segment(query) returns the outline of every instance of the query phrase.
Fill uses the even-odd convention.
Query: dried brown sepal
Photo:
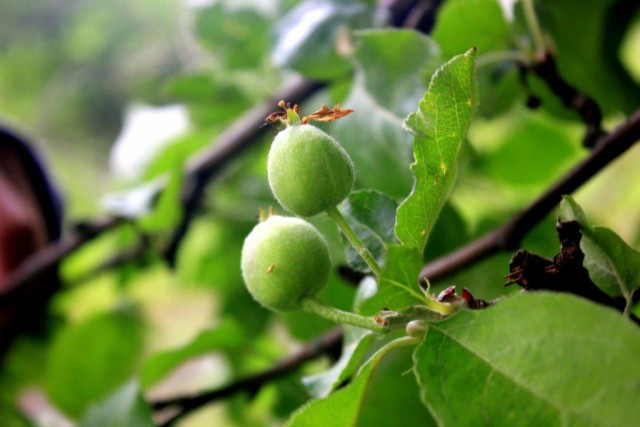
[[[296,103],[292,106],[289,102],[282,100],[277,104],[281,109],[270,114],[265,118],[265,122],[273,124],[281,123],[288,123],[289,119],[289,115],[288,111],[291,110],[297,114],[299,114],[299,107]]]
[[[378,325],[382,327],[383,327],[387,326],[387,322],[384,318],[379,315],[375,315],[373,318],[374,322]]]
[[[259,222],[263,222],[270,218],[270,217],[274,215],[274,213],[273,206],[269,205],[267,209],[265,209],[261,207],[259,208],[258,217]]]
[[[302,117],[302,123],[308,123],[309,121],[330,122],[337,120],[350,114],[355,111],[351,109],[340,109],[339,104],[335,104],[333,108],[330,108],[325,105],[308,116]]]
[[[348,109],[340,109],[337,103],[332,109],[325,105],[324,105],[319,109],[307,116],[301,118],[300,122],[305,125],[311,121],[325,122],[331,122],[337,120],[354,112],[354,110]],[[295,122],[299,116],[299,107],[296,103],[292,106],[289,102],[282,100],[277,104],[281,109],[270,114],[266,117],[265,122],[273,124],[280,123],[288,123]],[[289,117],[291,112],[295,113],[295,118]]]

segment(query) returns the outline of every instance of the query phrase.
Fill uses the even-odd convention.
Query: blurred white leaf
[[[121,133],[116,140],[112,149],[110,160],[110,165],[112,170],[118,178],[131,181],[140,177],[149,163],[159,152],[176,138],[186,133],[189,128],[189,121],[187,107],[178,104],[159,107],[138,104],[134,104],[128,108]]]

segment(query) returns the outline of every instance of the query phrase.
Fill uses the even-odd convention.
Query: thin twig
[[[425,265],[420,274],[421,281],[427,278],[432,282],[443,278],[456,272],[464,267],[502,250],[516,250],[524,235],[528,232],[549,213],[560,202],[562,195],[570,194],[633,145],[640,137],[640,110],[637,110],[627,121],[599,139],[588,157],[577,165],[526,208],[501,226],[452,252]]]
[[[168,427],[189,413],[214,401],[222,399],[243,391],[247,391],[254,394],[265,384],[273,380],[284,376],[295,371],[303,364],[321,355],[338,351],[342,343],[343,333],[342,328],[335,328],[292,354],[286,357],[269,369],[237,381],[225,387],[190,397],[183,397],[153,402],[152,407],[156,410],[175,407],[176,411],[160,423],[159,427]]]

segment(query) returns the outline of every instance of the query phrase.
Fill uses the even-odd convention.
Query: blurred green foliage
[[[93,1],[36,1],[0,3],[0,117],[45,140],[52,168],[69,199],[71,220],[99,211],[99,196],[123,187],[107,170],[108,147],[120,130],[126,105],[183,103],[189,111],[190,130],[155,151],[139,180],[126,184],[135,189],[165,175],[170,184],[142,221],[128,221],[67,257],[61,267],[64,289],[56,296],[43,336],[20,338],[6,357],[0,379],[0,419],[18,427],[26,423],[15,402],[31,389],[39,390],[59,413],[82,424],[148,425],[150,411],[143,399],[198,393],[262,371],[300,345],[333,328],[334,324],[306,313],[272,315],[253,301],[243,286],[239,263],[243,240],[256,221],[258,209],[272,206],[282,214],[266,183],[266,153],[276,128],[222,171],[208,187],[202,204],[180,245],[173,269],[162,259],[162,246],[184,213],[179,204],[179,186],[193,184],[179,172],[192,156],[216,143],[216,138],[247,110],[274,93],[295,74],[326,81],[325,89],[300,106],[306,114],[326,103],[356,109],[354,114],[322,128],[339,140],[355,161],[358,187],[343,207],[349,222],[378,247],[377,256],[392,252],[385,281],[415,275],[426,260],[433,260],[497,226],[535,198],[589,153],[579,144],[584,130],[576,115],[562,105],[539,78],[522,77],[512,59],[532,55],[532,42],[519,1],[511,18],[495,0],[446,0],[437,11],[431,36],[409,29],[391,29],[377,1],[352,0],[168,2],[146,0]],[[391,425],[402,419],[409,425],[456,425],[448,417],[467,410],[475,398],[464,394],[467,379],[478,373],[500,376],[500,369],[522,366],[500,358],[495,346],[526,342],[518,314],[527,312],[528,328],[540,331],[576,321],[563,307],[568,304],[588,326],[602,318],[615,342],[637,347],[637,331],[602,309],[565,296],[511,299],[501,324],[492,316],[470,312],[443,322],[415,354],[424,361],[415,380],[408,349],[381,348],[392,339],[352,338],[358,348],[339,371],[323,374],[332,361],[325,357],[252,393],[242,393],[185,418],[181,425],[271,425],[283,423],[315,393],[305,388],[300,377],[322,374],[332,389],[336,378],[353,377],[350,384],[296,417],[335,424],[335,412],[351,418],[353,425]],[[536,1],[541,27],[567,81],[594,98],[603,109],[607,129],[613,128],[638,106],[638,9],[621,0]],[[422,252],[397,245],[393,233],[396,206],[409,195],[417,168],[410,169],[414,139],[403,120],[417,110],[434,72],[452,57],[478,47],[475,64],[480,105],[446,170],[456,170],[446,189],[434,197],[427,248]],[[622,237],[604,236],[632,260],[621,270],[635,279],[640,238],[640,151],[635,147],[574,194],[593,225],[603,224]],[[470,289],[478,298],[492,299],[514,292],[502,287],[511,254],[499,253],[433,285],[432,292],[453,284]],[[554,212],[526,235],[521,247],[551,258],[558,251]],[[366,281],[358,289],[335,272],[320,300],[349,311],[366,290]],[[328,239],[334,264],[364,267],[323,214],[310,219]],[[591,361],[600,375],[608,369],[619,369],[635,355],[627,348]],[[589,343],[578,336],[574,350],[561,346],[538,356],[570,359],[590,352]],[[424,122],[413,132],[429,134],[447,108],[419,112]],[[488,341],[455,334],[458,321],[464,330],[476,321]],[[141,240],[150,243],[129,260],[104,270],[103,263],[139,248]],[[423,396],[439,385],[428,381],[434,375],[455,399]],[[439,367],[455,372],[459,360],[468,361],[463,376],[442,376]],[[533,111],[523,105],[532,92],[542,99],[542,107]],[[488,364],[463,349],[470,342],[487,355]],[[362,305],[364,311],[376,313],[384,293]],[[473,74],[443,75],[452,85]],[[620,406],[638,398],[637,388],[620,400]],[[404,218],[404,224],[419,234],[419,222]],[[430,340],[438,340],[442,353],[430,353]],[[598,346],[606,348],[610,336],[599,333]],[[543,413],[551,413],[550,404],[535,402]],[[601,271],[607,290],[615,279]],[[498,388],[508,396],[510,376]],[[559,388],[559,406],[571,399]],[[589,418],[607,417],[614,405]],[[457,110],[450,113],[449,122],[464,118]],[[448,109],[459,105],[442,95]],[[501,401],[487,406],[499,413]],[[456,400],[451,413],[442,410]],[[33,422],[38,411],[25,414]]]

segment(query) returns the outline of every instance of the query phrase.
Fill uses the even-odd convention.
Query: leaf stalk
[[[312,297],[306,297],[300,300],[304,311],[316,314],[337,323],[347,324],[371,330],[371,331],[382,334],[389,332],[388,328],[378,325],[372,317],[367,317],[335,308],[327,305]]]
[[[374,274],[379,278],[382,274],[382,270],[373,256],[356,234],[336,206],[327,209],[326,212],[328,215],[336,224],[347,238],[353,247],[364,260]]]

